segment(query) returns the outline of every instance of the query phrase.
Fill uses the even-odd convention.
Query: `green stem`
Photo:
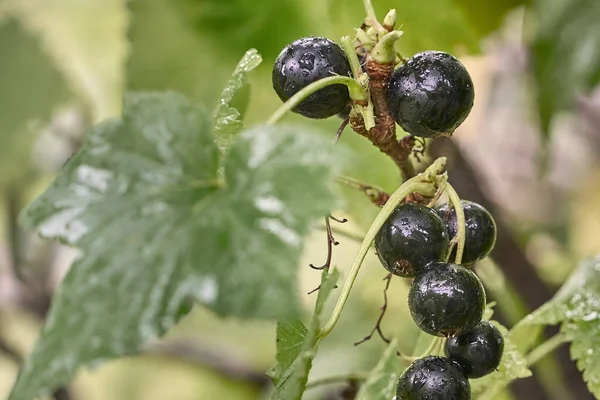
[[[351,373],[338,375],[334,375],[318,379],[312,381],[307,384],[307,389],[330,384],[348,381],[352,380],[357,381],[366,381],[369,376],[369,372],[357,372]]]
[[[341,40],[342,47],[349,61],[354,78],[358,79],[363,73],[357,54],[352,44],[349,36],[343,36]]]
[[[446,183],[445,190],[449,197],[449,199],[455,211],[457,220],[457,232],[456,236],[457,244],[457,248],[455,260],[455,264],[461,264],[465,244],[466,232],[465,217],[460,198],[454,188],[448,183]]]
[[[351,98],[356,99],[362,97],[363,100],[366,100],[368,96],[365,90],[357,81],[352,78],[344,76],[333,76],[324,78],[310,84],[299,91],[285,102],[280,108],[275,111],[267,121],[267,124],[276,124],[287,112],[292,110],[308,97],[317,91],[330,85],[339,84],[343,84],[347,86],[349,90]]]
[[[319,334],[320,339],[326,337],[333,329],[339,318],[344,307],[357,276],[363,261],[375,237],[389,216],[400,202],[409,194],[413,192],[417,192],[426,195],[433,195],[436,189],[432,183],[423,183],[423,175],[419,175],[410,179],[401,185],[390,197],[386,203],[382,208],[369,229],[360,247],[349,273],[331,317]]]
[[[564,343],[568,341],[567,336],[561,333],[558,333],[542,343],[537,347],[530,352],[526,357],[528,366],[532,366],[543,358],[547,355],[555,350],[559,347]]]

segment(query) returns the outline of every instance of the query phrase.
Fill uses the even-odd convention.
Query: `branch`
[[[272,385],[271,381],[264,372],[255,370],[248,366],[244,365],[241,361],[225,357],[211,348],[199,346],[190,342],[180,341],[163,344],[157,344],[149,346],[145,349],[145,355],[155,356],[172,359],[185,362],[197,367],[208,368],[219,373],[228,378],[234,380],[249,383],[262,389],[266,389]]]

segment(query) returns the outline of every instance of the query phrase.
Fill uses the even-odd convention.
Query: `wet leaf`
[[[226,85],[221,95],[218,106],[214,113],[214,128],[219,147],[223,149],[229,146],[234,135],[243,129],[242,112],[246,107],[249,100],[249,95],[245,95],[245,102],[240,103],[233,105],[234,98],[239,91],[246,86],[248,79],[248,73],[257,67],[263,61],[255,48],[247,51],[236,67],[230,79]]]
[[[312,366],[312,362],[318,348],[318,335],[321,325],[321,316],[325,302],[333,289],[339,277],[339,272],[335,270],[329,273],[324,269],[312,320],[307,329],[301,321],[296,321],[282,325],[278,325],[277,336],[277,358],[278,364],[271,370],[276,372],[271,375],[275,384],[275,390],[271,396],[271,400],[300,400],[305,390],[309,372]]]
[[[596,396],[600,396],[600,352],[596,350],[600,347],[600,332],[597,327],[600,320],[600,256],[582,261],[562,287],[552,299],[526,318],[525,323],[536,325],[548,325],[561,324],[561,330],[571,343],[571,357],[577,361],[577,366],[583,373],[583,377],[587,384],[590,391]]]
[[[210,117],[184,97],[174,93],[130,94],[126,99],[122,118],[99,124],[91,130],[81,151],[72,158],[52,185],[22,214],[22,221],[28,228],[36,228],[45,237],[58,239],[77,248],[79,255],[54,296],[52,306],[38,342],[24,365],[10,400],[30,399],[69,380],[80,366],[105,359],[133,353],[147,340],[160,336],[176,323],[181,309],[192,299],[220,315],[244,318],[276,318],[298,314],[296,266],[304,236],[314,220],[328,213],[334,201],[330,186],[333,159],[322,136],[304,128],[284,126],[260,126],[240,133],[224,161],[223,181],[218,173],[218,151],[212,133]]]

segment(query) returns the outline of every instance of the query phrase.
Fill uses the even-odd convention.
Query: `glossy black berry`
[[[374,243],[377,254],[384,267],[393,274],[404,277],[413,277],[430,262],[442,260],[446,255],[449,239],[443,223],[435,211],[427,207],[420,205],[406,203],[398,206],[385,222],[375,238]]]
[[[466,119],[473,105],[474,97],[473,83],[469,74],[463,64],[450,54],[436,51],[426,51],[415,55],[393,72],[389,84],[387,92],[387,101],[389,109],[398,124],[407,132],[413,135],[428,138],[433,138],[443,135],[450,136],[459,125]]]
[[[336,75],[351,76],[351,69],[348,60],[342,48],[329,39],[320,37],[309,37],[300,39],[285,47],[275,61],[272,74],[272,81],[274,89],[282,101],[286,101],[301,89],[318,80]],[[327,86],[314,93],[298,105],[293,111],[309,118],[318,119],[331,117],[345,110],[350,101],[349,93],[347,87],[341,84]]]
[[[469,382],[465,376],[460,366],[451,360],[444,357],[429,356],[424,358],[417,360],[410,365],[399,380],[397,385],[396,396],[397,400],[471,400],[471,390]]]
[[[472,330],[481,320],[485,305],[485,291],[479,278],[470,270],[460,265],[437,262],[427,265],[426,270],[417,276],[414,280],[409,291],[408,302],[411,315],[420,329],[432,335],[450,337]]]
[[[494,371],[498,366],[501,360],[504,348],[504,338],[498,329],[491,323],[487,321],[482,321],[471,330],[467,332],[447,340],[445,349],[446,355],[459,364],[468,378],[480,378]]]
[[[495,221],[489,212],[482,206],[474,202],[462,200],[461,202],[465,217],[466,233],[465,246],[461,263],[467,265],[472,264],[486,257],[492,250],[495,244],[497,231]],[[450,204],[445,204],[437,209],[437,211],[444,223],[451,239],[457,233],[457,222],[455,210]],[[451,256],[451,260],[455,259],[456,247]]]

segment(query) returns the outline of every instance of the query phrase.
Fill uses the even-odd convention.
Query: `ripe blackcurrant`
[[[398,124],[407,132],[416,136],[428,138],[434,138],[443,135],[450,136],[459,125],[466,119],[473,105],[474,97],[473,83],[469,74],[462,63],[450,54],[436,51],[426,51],[415,55],[394,71],[389,82],[387,93],[388,108]]]
[[[469,382],[463,373],[460,366],[451,360],[444,357],[430,356],[417,360],[410,365],[399,380],[397,385],[396,396],[397,400],[470,400],[471,396],[471,391]]]
[[[412,317],[420,329],[432,335],[451,337],[473,329],[481,320],[485,305],[486,298],[484,289],[480,280],[471,270],[459,265],[440,262],[436,262],[427,265],[426,270],[418,275],[414,280],[409,291],[408,302]]]
[[[484,258],[490,253],[494,246],[497,232],[495,222],[490,213],[482,206],[474,202],[462,200],[461,202],[465,216],[466,234],[464,252],[461,264],[469,265]],[[444,204],[436,210],[444,222],[450,238],[455,237],[457,230],[457,222],[455,210],[450,204]],[[451,258],[455,257],[456,248],[454,248]]]
[[[460,365],[468,378],[477,378],[482,377],[494,371],[498,366],[501,360],[504,348],[504,338],[498,329],[491,323],[487,321],[482,321],[470,331],[449,339],[446,343],[445,351],[447,356]]]
[[[425,206],[408,203],[404,203],[398,206],[387,219],[376,236],[374,242],[377,254],[384,267],[393,274],[404,277],[413,277],[430,262],[442,260],[446,254],[449,240],[447,232],[441,220],[435,211]]]
[[[282,101],[286,101],[301,89],[318,80],[335,75],[351,76],[351,69],[348,60],[342,48],[329,39],[320,37],[309,37],[295,41],[284,48],[275,61],[272,74],[272,81],[274,89]],[[344,111],[350,101],[349,93],[347,87],[341,84],[334,84],[321,89],[314,93],[299,104],[293,111],[309,118],[318,119],[327,118]]]

